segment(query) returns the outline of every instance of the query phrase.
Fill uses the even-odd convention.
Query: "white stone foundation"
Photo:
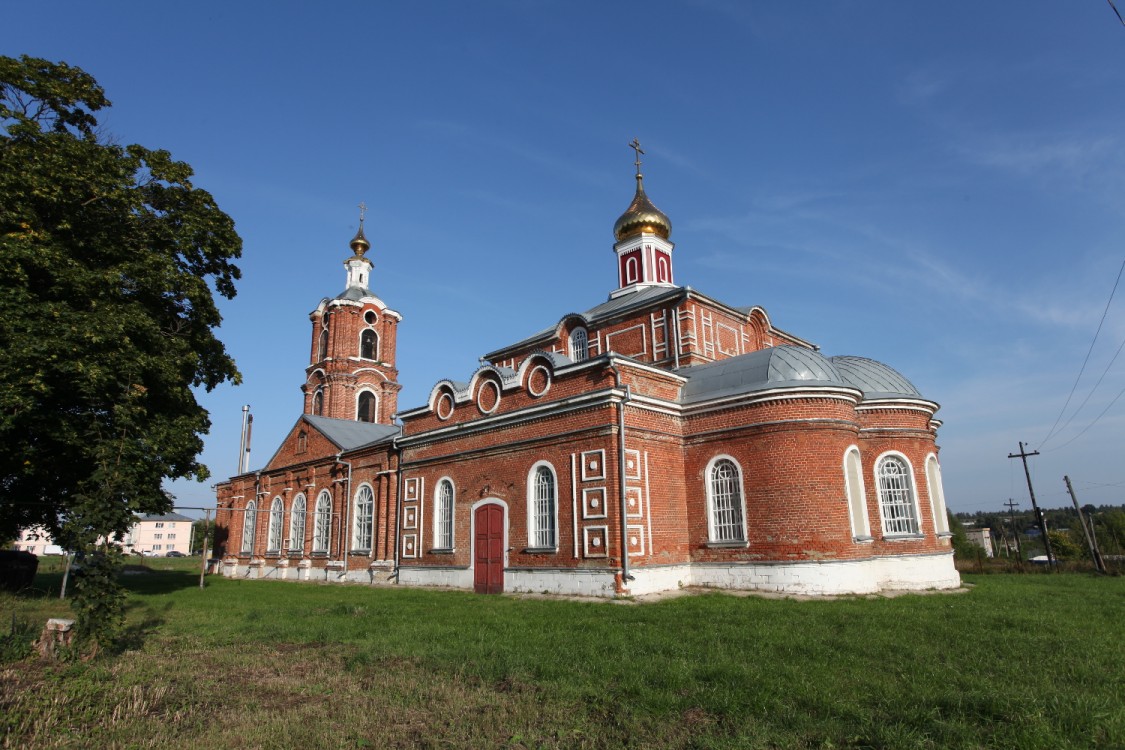
[[[952,553],[871,558],[863,560],[735,563],[700,563],[652,567],[633,567],[627,587],[629,595],[640,596],[694,586],[807,595],[836,595],[865,594],[896,590],[955,589],[962,584],[954,566]],[[552,569],[507,569],[504,574],[504,592],[539,593],[610,598],[616,595],[614,580],[617,569],[556,568]],[[300,561],[296,576],[287,576],[288,580],[360,583],[370,585],[396,584],[391,561],[373,561],[367,569],[344,572],[340,562],[330,563],[324,568],[314,568],[306,561]],[[468,568],[400,566],[397,583],[408,586],[443,587],[473,590],[473,570]],[[222,562],[223,576],[257,578],[272,571],[257,560],[246,566],[228,558]]]

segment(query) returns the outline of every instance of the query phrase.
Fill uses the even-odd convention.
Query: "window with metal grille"
[[[914,491],[909,469],[905,461],[895,456],[885,456],[878,464],[877,472],[880,506],[883,518],[883,530],[885,535],[917,534],[919,530],[915,507]]]
[[[709,479],[711,502],[711,542],[736,542],[745,541],[745,535],[740,473],[736,464],[728,459],[719,459],[712,466]]]
[[[267,552],[278,552],[281,548],[283,517],[284,513],[283,500],[279,497],[275,497],[271,505],[267,538]]]
[[[580,327],[573,330],[570,337],[570,358],[576,362],[583,361],[588,358],[588,334],[585,328]]]
[[[362,485],[356,493],[354,511],[353,550],[371,550],[373,528],[373,492],[370,486]]]
[[[435,540],[434,545],[436,549],[453,549],[453,513],[454,491],[452,482],[448,480],[442,480],[438,485],[435,495]]]
[[[531,512],[530,546],[537,548],[553,548],[557,546],[555,522],[556,494],[554,474],[548,466],[541,466],[536,469],[532,485]]]
[[[304,494],[298,494],[294,500],[291,510],[291,514],[288,546],[290,551],[303,551],[306,525],[306,498]]]
[[[255,501],[250,501],[247,505],[244,512],[241,551],[245,553],[252,553],[256,529],[256,505]]]
[[[329,491],[325,490],[320,493],[317,502],[314,517],[313,553],[327,553],[329,549],[329,544],[331,528],[331,497]]]

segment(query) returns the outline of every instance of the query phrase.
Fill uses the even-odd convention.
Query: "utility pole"
[[[1023,558],[1022,547],[1020,539],[1019,529],[1015,522],[1014,511],[1018,505],[1011,497],[1006,504],[1009,512],[1009,522],[1015,538],[1017,550],[1017,560],[1021,571],[1023,567]]]
[[[1104,564],[1092,538],[1077,500],[1069,477],[1064,475],[1064,480],[1069,493],[1075,508],[1087,542],[1091,556],[1097,570],[1105,575],[1106,571]]]
[[[1016,454],[1009,454],[1008,458],[1021,458],[1029,491],[1032,507],[1044,542],[1049,564],[1057,571],[1057,563],[1050,542],[1043,511],[1038,508],[1027,463],[1027,457],[1040,455],[1037,450],[1029,453],[1025,450],[1023,442],[1019,442],[1020,452]]]

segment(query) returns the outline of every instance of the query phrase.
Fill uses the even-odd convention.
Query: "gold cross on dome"
[[[361,202],[358,206],[360,210],[360,219],[361,225],[365,219],[366,212],[367,208],[365,202]]]
[[[636,159],[635,163],[638,176],[640,173],[641,161],[640,157],[646,152],[641,147],[639,140],[635,137],[632,142],[628,144],[636,153]]]

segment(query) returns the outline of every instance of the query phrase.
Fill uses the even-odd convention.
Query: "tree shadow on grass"
[[[142,610],[138,615],[127,614],[127,623],[115,640],[113,651],[117,653],[142,649],[147,637],[158,631],[161,626],[167,621],[165,615],[173,606],[173,602],[169,601],[164,603],[159,610],[151,605],[133,602],[126,606],[126,613]]]

